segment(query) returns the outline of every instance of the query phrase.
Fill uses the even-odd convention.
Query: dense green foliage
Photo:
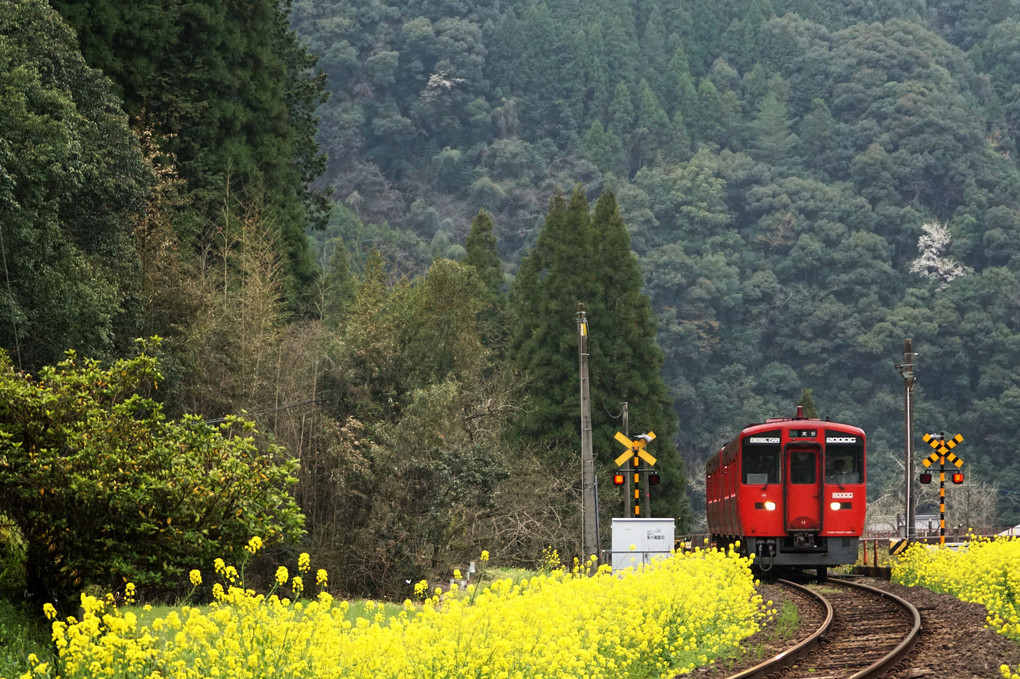
[[[508,460],[500,439],[506,418],[513,411],[502,368],[491,369],[487,361],[492,352],[482,344],[478,316],[490,295],[474,267],[438,259],[419,282],[400,280],[390,284],[382,259],[374,252],[329,350],[332,367],[324,376],[328,395],[326,411],[344,425],[329,457],[318,454],[308,460],[297,495],[308,515],[311,538],[325,554],[335,581],[348,587],[387,587],[445,565],[452,555],[466,554],[466,534],[491,511],[494,488],[508,476]]]
[[[27,547],[26,572],[29,591],[68,602],[85,583],[117,588],[126,580],[148,588],[178,587],[185,572],[198,563],[207,563],[226,549],[239,549],[255,534],[269,543],[299,538],[303,518],[288,491],[296,464],[276,445],[256,442],[257,433],[252,422],[233,417],[214,427],[193,416],[178,422],[167,420],[158,403],[141,395],[160,380],[155,359],[145,354],[104,367],[71,353],[66,360],[33,376],[15,370],[6,354],[0,354],[0,493],[6,513],[22,529]]]
[[[353,249],[375,244],[394,257],[421,268],[421,243],[463,238],[471,215],[481,206],[493,217],[501,254],[518,277],[528,275],[525,255],[538,237],[551,187],[582,181],[588,198],[613,187],[657,317],[664,376],[679,417],[678,446],[694,464],[748,422],[790,413],[804,388],[812,389],[821,414],[860,424],[872,434],[872,499],[899,494],[902,384],[892,367],[907,336],[920,351],[915,418],[919,430],[961,430],[968,438],[973,479],[1020,478],[1005,441],[1017,427],[1017,366],[1020,176],[1016,161],[1018,79],[1014,67],[1020,12],[1017,2],[942,0],[865,3],[852,0],[824,5],[797,0],[596,2],[515,0],[498,4],[387,2],[379,0],[295,0],[292,22],[331,78],[319,138],[332,157],[324,179],[343,187],[337,195],[364,229],[345,227],[344,234],[375,234]],[[1020,519],[1009,481],[1001,489],[1003,523]],[[930,223],[942,226],[940,238],[926,237]],[[877,513],[894,513],[894,504],[880,505]]]
[[[12,385],[49,370],[67,351],[105,361],[132,356],[133,338],[160,335],[162,441],[219,436],[197,423],[246,411],[299,466],[291,493],[306,517],[306,546],[347,589],[390,591],[450,561],[491,548],[495,558],[534,563],[547,544],[568,552],[576,547],[578,414],[576,310],[584,302],[590,326],[594,443],[603,474],[611,468],[621,402],[628,402],[632,432],[654,430],[664,478],[654,511],[698,522],[700,461],[749,421],[793,413],[796,401],[813,401],[820,415],[860,424],[871,435],[871,514],[895,514],[900,504],[903,384],[893,368],[909,336],[918,352],[915,428],[965,434],[968,484],[1000,505],[967,512],[967,522],[1020,521],[1019,464],[1008,452],[1020,423],[1020,195],[1017,138],[1020,133],[1020,5],[1013,0],[848,0],[825,4],[796,0],[505,0],[501,1],[339,0],[167,3],[147,2],[0,0],[0,344],[9,354]],[[82,581],[102,581],[116,568],[149,568],[162,550],[176,560],[177,542],[149,543],[152,563],[109,552],[101,538],[64,555],[62,565],[94,557],[96,570]],[[25,505],[15,513],[0,555],[43,548]],[[100,465],[112,478],[149,458],[124,448]],[[96,452],[77,439],[76,447],[45,446],[52,466]],[[95,500],[117,508],[134,496],[82,481]],[[615,512],[616,498],[603,492],[602,507]],[[133,515],[116,528],[134,536]]]
[[[112,79],[136,125],[156,133],[162,153],[173,156],[188,186],[190,215],[181,223],[186,235],[210,238],[215,234],[215,219],[228,205],[227,195],[249,200],[257,197],[268,207],[283,250],[294,294],[314,279],[315,271],[303,230],[322,218],[322,199],[307,186],[320,172],[325,163],[312,139],[316,128],[314,110],[323,100],[324,79],[311,71],[314,60],[288,29],[288,5],[271,0],[237,3],[205,1],[184,3],[151,1],[124,3],[113,0],[54,0],[52,4],[77,31],[85,59]]]
[[[134,312],[130,287],[137,274],[137,259],[130,241],[131,226],[151,178],[107,78],[89,69],[76,49],[73,33],[44,2],[6,1],[0,3],[0,264],[0,307],[5,315],[0,327],[0,345],[10,350],[17,366],[27,368],[60,359],[65,349],[73,347],[94,356],[111,350],[118,331],[130,323]]]

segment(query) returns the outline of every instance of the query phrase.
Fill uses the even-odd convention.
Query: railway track
[[[908,653],[917,639],[920,631],[920,614],[914,606],[899,597],[865,585],[838,578],[832,578],[823,584],[808,587],[784,580],[778,582],[803,593],[816,603],[814,611],[801,611],[802,618],[815,624],[815,632],[784,652],[754,667],[733,675],[728,679],[745,679],[771,677],[787,679],[861,679],[880,676],[892,667]]]

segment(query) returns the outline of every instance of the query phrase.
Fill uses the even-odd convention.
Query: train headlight
[[[773,511],[776,509],[776,505],[774,502],[770,501],[766,501],[764,504],[764,508],[768,511]]]
[[[840,502],[837,502],[833,501],[835,502],[831,502],[830,507],[833,511],[838,510],[842,507]]]

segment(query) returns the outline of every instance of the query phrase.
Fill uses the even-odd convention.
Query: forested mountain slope
[[[665,377],[680,418],[679,442],[690,463],[700,460],[745,422],[788,413],[804,388],[810,388],[823,415],[862,424],[872,435],[874,497],[901,484],[902,381],[893,369],[909,336],[919,352],[916,423],[919,430],[963,432],[968,441],[968,484],[997,484],[1005,522],[1019,518],[1013,487],[1020,469],[1008,450],[1018,423],[1020,326],[1017,131],[1020,109],[1020,5],[1006,1],[919,0],[887,3],[699,0],[436,2],[361,0],[295,0],[292,22],[329,77],[330,100],[322,109],[319,139],[330,158],[322,183],[338,202],[325,237],[343,235],[353,253],[375,244],[417,271],[434,255],[458,255],[470,218],[480,206],[493,213],[500,252],[511,272],[537,235],[553,187],[582,182],[592,197],[607,186],[615,189],[658,318]]]
[[[1009,447],[1020,424],[1020,173],[1016,164],[1020,107],[1020,3],[1011,0],[866,2],[655,0],[300,0],[245,3],[82,0],[0,0],[0,339],[7,382],[27,384],[70,349],[101,362],[136,355],[143,336],[163,375],[138,389],[176,419],[189,412],[212,424],[245,412],[258,424],[259,444],[299,463],[290,493],[304,517],[302,543],[342,589],[386,594],[491,548],[495,562],[537,564],[546,545],[578,554],[579,515],[577,302],[586,304],[591,356],[592,423],[599,476],[607,484],[626,401],[631,434],[652,429],[663,478],[652,508],[687,527],[700,516],[701,461],[747,422],[791,413],[809,389],[821,415],[858,424],[870,432],[872,515],[900,509],[903,382],[894,369],[908,336],[918,352],[915,430],[964,434],[967,483],[950,491],[950,523],[1020,522],[1020,465]],[[0,460],[30,454],[8,435],[20,424],[0,418]],[[603,528],[620,510],[616,493],[601,486]],[[0,494],[24,492],[10,474]]]

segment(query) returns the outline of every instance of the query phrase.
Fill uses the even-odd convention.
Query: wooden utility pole
[[[632,470],[628,469],[626,474],[625,495],[624,517],[629,517],[633,516],[633,504],[634,496],[633,491],[636,487],[634,484],[635,472],[637,471],[636,467]],[[629,437],[629,417],[628,402],[622,402],[622,428],[624,436]]]
[[[590,408],[590,392],[588,372],[588,326],[583,304],[578,303],[577,315],[579,358],[581,414],[581,427],[582,489],[581,500],[583,524],[582,529],[582,543],[583,555],[586,560],[592,555],[599,556],[597,525],[597,508]]]
[[[914,531],[915,514],[912,494],[913,474],[912,467],[913,449],[912,436],[913,418],[912,391],[914,380],[916,354],[912,350],[911,338],[906,338],[904,346],[904,354],[903,363],[894,366],[904,379],[905,393],[904,403],[905,421],[905,502],[904,525],[904,538],[909,539]]]

